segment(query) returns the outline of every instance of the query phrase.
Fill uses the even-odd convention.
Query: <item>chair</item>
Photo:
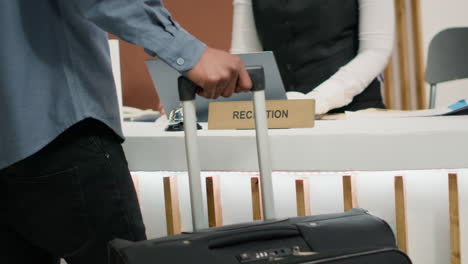
[[[429,46],[428,57],[426,72],[426,80],[430,85],[430,93],[429,108],[434,108],[437,88],[437,84],[443,82],[468,78],[468,27],[463,27],[461,28],[448,28],[438,33],[431,41]]]

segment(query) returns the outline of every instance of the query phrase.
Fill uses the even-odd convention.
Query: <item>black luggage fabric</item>
[[[275,263],[282,264],[308,263],[359,264],[407,264],[411,263],[408,257],[397,249],[394,234],[387,223],[361,209],[353,209],[345,213],[293,218],[281,220],[271,220],[213,228],[192,233],[188,233],[135,243],[118,239],[111,242],[109,251],[110,257],[110,264],[183,264],[192,263],[215,264],[242,264],[246,263],[257,264]]]

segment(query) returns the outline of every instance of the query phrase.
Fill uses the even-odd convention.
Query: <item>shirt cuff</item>
[[[170,38],[166,38],[164,44],[165,48],[161,50],[153,50],[149,48],[144,49],[149,55],[158,57],[180,73],[184,74],[195,66],[206,49],[206,45],[180,27],[177,31],[173,31]],[[153,43],[153,45],[149,45],[147,46],[161,47],[161,43]],[[149,42],[153,42],[150,39]]]

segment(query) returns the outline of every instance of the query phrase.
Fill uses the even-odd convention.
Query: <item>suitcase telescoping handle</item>
[[[206,207],[203,202],[202,181],[201,183],[199,154],[197,138],[197,126],[196,111],[194,102],[196,97],[197,85],[183,76],[178,79],[179,96],[183,106],[184,121],[185,143],[188,169],[193,229],[200,230],[208,227],[208,216]],[[272,173],[270,151],[267,122],[265,96],[265,79],[263,67],[259,66],[247,67],[247,71],[252,81],[253,85],[252,89],[254,105],[254,112],[256,132],[257,149],[261,184],[263,211],[265,219],[275,219],[275,214],[272,178]]]

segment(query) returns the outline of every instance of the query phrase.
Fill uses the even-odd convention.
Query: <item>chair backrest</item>
[[[442,82],[461,79],[468,78],[468,27],[464,27],[460,28],[452,28],[446,29],[440,32],[432,39],[429,47],[426,74],[426,81],[431,84],[441,83]]]

